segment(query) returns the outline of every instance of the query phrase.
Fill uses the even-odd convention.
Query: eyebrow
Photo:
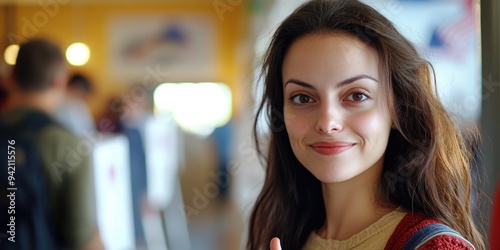
[[[378,83],[378,80],[370,76],[366,75],[362,74],[364,75],[358,75],[347,79],[340,82],[336,84],[336,87],[339,88],[343,86],[347,85],[360,79],[369,79],[374,81]],[[312,85],[303,81],[302,81],[295,79],[292,78],[285,83],[285,87],[288,83],[292,83],[308,88],[314,89],[316,88]]]

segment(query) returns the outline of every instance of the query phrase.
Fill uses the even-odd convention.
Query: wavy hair
[[[247,250],[267,249],[271,238],[276,236],[280,238],[283,249],[297,249],[302,247],[313,230],[320,228],[326,220],[326,215],[320,182],[298,161],[292,151],[283,119],[283,104],[282,65],[287,50],[298,39],[309,34],[345,32],[359,39],[376,50],[379,55],[384,87],[389,95],[389,107],[393,123],[385,155],[384,168],[377,193],[380,204],[391,204],[438,219],[456,230],[475,245],[478,250],[486,248],[472,217],[471,208],[472,183],[470,166],[473,158],[466,141],[436,95],[429,63],[421,57],[413,45],[397,31],[393,24],[374,9],[356,0],[313,0],[302,5],[283,21],[274,34],[263,63],[262,74],[264,85],[264,95],[256,116],[266,115],[270,132],[267,153],[257,145],[259,153],[265,160],[267,167],[264,185],[251,214]],[[256,118],[254,125],[254,137],[256,145],[260,143],[257,133],[258,123]]]

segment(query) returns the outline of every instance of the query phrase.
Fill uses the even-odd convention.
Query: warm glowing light
[[[219,83],[165,83],[158,86],[154,93],[155,110],[157,114],[164,115],[166,114],[172,116],[179,126],[185,131],[203,136],[208,136],[214,129],[227,123],[231,117],[232,109],[232,101],[231,92],[227,85]]]
[[[74,43],[68,47],[66,51],[66,57],[68,61],[71,65],[77,66],[81,66],[86,64],[88,61],[90,57],[90,50],[86,44],[82,43]]]
[[[13,45],[9,45],[5,50],[4,55],[5,62],[9,65],[15,65],[19,49],[19,45],[15,44],[11,44]]]

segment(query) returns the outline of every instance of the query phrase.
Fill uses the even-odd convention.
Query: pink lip
[[[320,154],[325,155],[332,155],[339,154],[348,150],[355,145],[355,143],[341,142],[318,142],[310,145],[313,150]]]

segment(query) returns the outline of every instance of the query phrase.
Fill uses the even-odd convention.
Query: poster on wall
[[[158,83],[170,81],[189,80],[200,80],[213,79],[216,70],[218,59],[215,23],[213,17],[199,13],[184,14],[176,13],[166,13],[159,15],[125,15],[117,15],[109,19],[107,30],[109,44],[107,50],[109,54],[108,59],[110,73],[114,78],[126,80],[135,79]]]

